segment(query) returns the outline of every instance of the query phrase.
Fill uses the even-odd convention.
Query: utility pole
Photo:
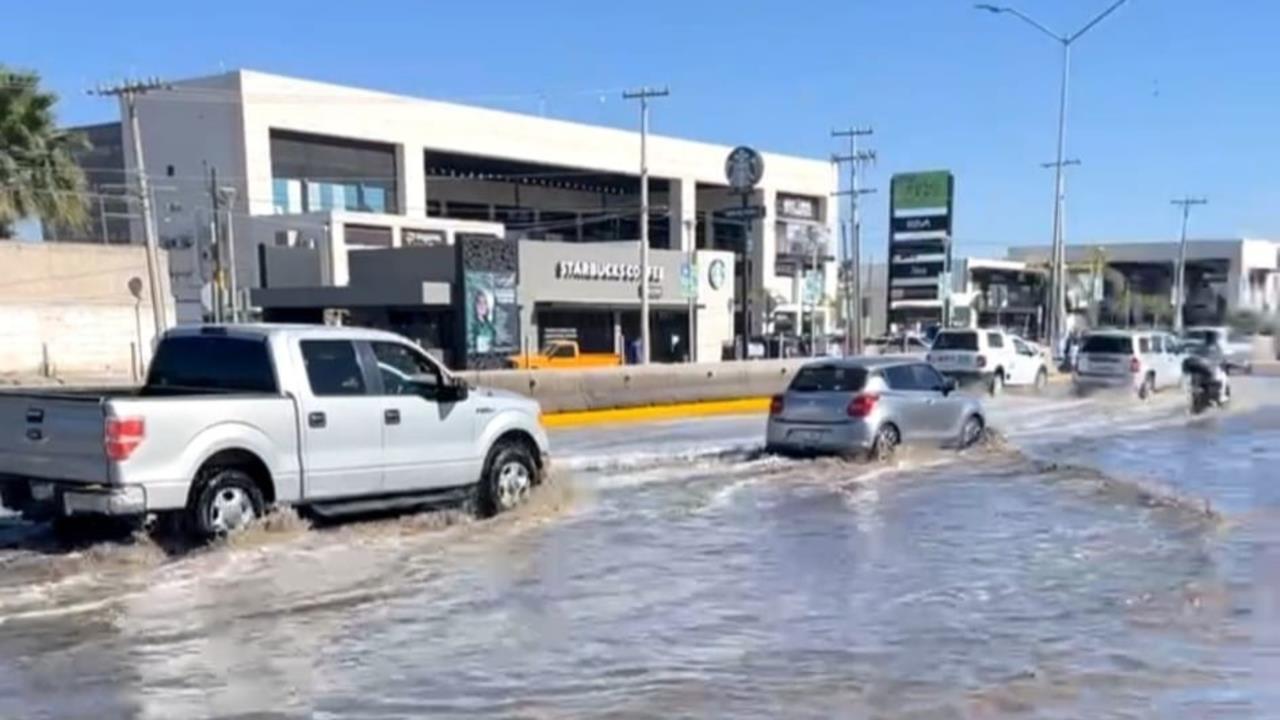
[[[102,86],[90,93],[99,96],[114,96],[121,100],[127,113],[131,137],[131,144],[137,178],[139,199],[141,206],[150,299],[153,313],[154,331],[157,336],[167,329],[167,321],[160,288],[158,244],[149,188],[140,136],[140,127],[136,105],[136,97],[149,91],[169,87],[157,78],[141,81],[130,81],[111,86]]]
[[[1065,244],[1065,218],[1064,205],[1065,197],[1059,197],[1055,204],[1053,242],[1051,247],[1050,274],[1050,291],[1048,321],[1048,336],[1051,342],[1051,348],[1056,352],[1059,341],[1066,335],[1065,316],[1067,274]],[[1065,185],[1064,172],[1066,167],[1081,165],[1080,159],[1061,159],[1060,155],[1058,161],[1041,163],[1042,168],[1055,170],[1055,174],[1057,187],[1061,188]]]
[[[213,319],[216,324],[224,321],[224,285],[222,247],[220,228],[219,203],[217,189],[217,167],[210,167],[210,184],[209,189],[211,206],[210,225],[210,242],[214,269],[211,296],[213,304]]]
[[[240,302],[236,269],[234,223],[234,215],[233,211],[236,194],[236,189],[232,186],[224,186],[217,189],[219,204],[226,208],[227,217],[225,233],[226,237],[228,282],[230,317],[231,324],[241,322]]]
[[[846,305],[846,354],[860,355],[863,349],[862,326],[861,249],[859,206],[860,195],[874,192],[874,189],[863,189],[859,187],[859,170],[864,163],[875,162],[876,156],[875,151],[859,151],[857,138],[872,135],[873,129],[852,127],[845,130],[833,130],[830,135],[836,138],[847,137],[849,141],[849,155],[837,155],[832,158],[835,163],[849,163],[849,189],[836,194],[847,194],[849,198],[849,219],[850,231],[847,245],[844,249],[843,287]]]
[[[1182,210],[1182,221],[1178,263],[1176,271],[1176,285],[1174,329],[1178,332],[1182,331],[1184,322],[1185,296],[1185,274],[1188,241],[1187,233],[1190,210],[1192,206],[1207,204],[1207,199],[1186,196],[1180,199],[1172,199],[1171,204],[1180,206]]]
[[[656,89],[645,86],[633,91],[623,92],[623,98],[628,100],[635,99],[640,101],[640,168],[641,202],[639,225],[640,231],[640,298],[641,308],[640,317],[642,350],[640,356],[640,364],[648,364],[651,357],[650,337],[649,260],[649,191],[647,157],[647,141],[649,117],[649,99],[668,96],[670,91],[666,88]]]

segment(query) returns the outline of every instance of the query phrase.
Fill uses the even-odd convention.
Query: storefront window
[[[378,213],[396,213],[397,173],[394,147],[387,144],[364,142],[284,131],[273,130],[270,137],[273,180],[273,208],[276,213],[289,213],[337,210]]]

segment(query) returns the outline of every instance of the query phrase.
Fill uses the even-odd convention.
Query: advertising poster
[[[468,355],[496,353],[513,353],[519,351],[519,311],[517,299],[517,273],[505,271],[468,271],[464,273],[465,289],[465,318]]]

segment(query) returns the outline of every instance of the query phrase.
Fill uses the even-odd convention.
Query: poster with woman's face
[[[508,353],[517,351],[519,347],[519,313],[516,288],[516,274],[512,272],[469,271],[465,273],[465,315],[468,354]]]

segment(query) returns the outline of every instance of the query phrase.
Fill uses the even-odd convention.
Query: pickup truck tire
[[[993,374],[990,381],[988,390],[991,397],[999,397],[1003,392],[1005,383],[1005,379],[1003,369],[997,369]]]
[[[207,540],[227,535],[242,530],[255,519],[264,515],[265,504],[260,490],[250,475],[238,468],[215,468],[204,475],[196,492],[192,495],[187,512],[188,529],[199,539]]]
[[[479,517],[485,518],[514,509],[526,501],[537,478],[537,467],[529,450],[523,442],[503,440],[493,448],[485,465],[482,477],[476,488],[473,511]]]

